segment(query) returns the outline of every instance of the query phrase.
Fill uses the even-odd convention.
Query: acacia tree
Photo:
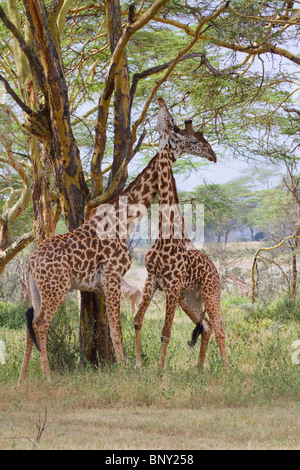
[[[192,194],[196,201],[197,201],[204,205],[205,210],[204,215],[204,219],[205,227],[217,235],[217,244],[221,246],[221,238],[228,226],[230,222],[234,217],[234,212],[233,201],[226,193],[222,185],[218,184],[205,184],[205,185],[196,187]],[[225,239],[225,244],[226,246],[227,239]]]
[[[49,1],[35,0],[7,0],[7,9],[0,7],[3,37],[1,45],[10,65],[1,61],[1,79],[8,93],[22,111],[25,129],[31,137],[32,158],[36,191],[35,202],[48,186],[43,184],[43,164],[51,164],[60,206],[64,214],[67,228],[72,230],[82,223],[93,208],[120,193],[126,183],[128,164],[140,148],[145,137],[142,127],[156,111],[151,103],[156,93],[164,84],[164,94],[171,96],[177,112],[181,112],[183,106],[196,110],[193,117],[206,123],[208,129],[214,127],[218,139],[222,140],[223,125],[231,119],[230,111],[240,109],[243,102],[245,109],[267,89],[262,86],[266,78],[263,73],[253,81],[253,75],[249,74],[250,67],[265,54],[273,54],[299,65],[300,59],[284,46],[298,27],[299,11],[292,2],[269,2],[262,6],[261,2],[245,1],[241,7],[238,2],[203,2],[167,0],[141,0],[130,6],[119,0],[106,0],[95,3],[66,0]],[[89,360],[97,364],[99,357],[110,358],[107,326],[103,307],[99,316],[98,311],[103,302],[96,294],[82,293],[81,310],[81,343]],[[87,129],[94,127],[91,159],[86,163],[80,153],[77,129],[83,122]],[[285,100],[280,93],[280,85],[285,80],[266,80],[268,87],[273,86],[279,90],[276,106]],[[274,111],[274,103],[270,103],[268,112]],[[227,51],[238,55],[229,59]],[[42,166],[39,157],[41,151],[44,156]],[[224,142],[232,143],[225,133]],[[106,166],[106,160],[111,152],[112,157]],[[95,114],[95,124],[89,121]],[[38,153],[37,140],[42,147]],[[95,94],[99,103],[95,106]]]
[[[272,151],[272,158],[283,161],[286,168],[286,173],[279,185],[272,189],[257,192],[252,199],[256,202],[256,207],[250,215],[253,224],[267,235],[268,239],[272,240],[274,246],[269,248],[260,248],[254,258],[252,273],[253,285],[255,284],[254,279],[254,269],[257,263],[261,258],[258,256],[260,251],[266,252],[274,250],[279,248],[291,254],[290,274],[285,274],[285,279],[287,280],[289,297],[292,301],[297,296],[298,280],[297,259],[299,247],[300,211],[300,181],[298,163],[297,159],[291,153],[278,147]],[[277,262],[277,267],[283,273],[284,269],[280,266],[281,262]],[[276,262],[272,259],[270,262]],[[255,297],[253,293],[253,302]]]

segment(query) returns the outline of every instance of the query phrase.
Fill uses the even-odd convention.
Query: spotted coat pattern
[[[220,318],[220,279],[216,267],[206,255],[198,250],[193,248],[191,242],[185,236],[184,222],[181,215],[180,219],[182,230],[180,239],[174,237],[175,229],[175,217],[170,217],[171,228],[169,238],[163,238],[162,227],[163,218],[159,218],[159,236],[151,249],[144,258],[148,274],[144,288],[142,300],[134,321],[136,336],[136,365],[141,367],[141,333],[144,316],[156,289],[164,290],[166,297],[166,309],[165,320],[161,335],[162,341],[160,361],[160,367],[164,368],[167,347],[171,337],[172,325],[176,308],[178,303],[195,324],[200,323],[203,327],[198,365],[202,369],[208,344],[212,331],[214,331],[224,365],[226,368],[225,337]],[[160,136],[159,161],[159,204],[175,205],[179,203],[175,182],[169,161],[178,158],[178,148],[182,140],[177,141],[174,132],[174,123],[163,99],[159,100],[160,110],[158,116],[158,128]],[[215,162],[217,157],[209,145],[209,156],[201,151],[201,142],[203,147],[203,137],[196,136],[200,150],[193,149],[193,154],[204,156]],[[191,127],[187,126],[190,135],[195,134]]]

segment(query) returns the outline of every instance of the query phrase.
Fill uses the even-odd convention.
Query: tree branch
[[[131,156],[129,160],[128,158],[128,164],[136,154],[137,153],[138,153],[145,137],[146,137],[147,133],[146,129],[144,127],[142,134],[140,136],[137,144],[133,151]]]
[[[47,92],[46,81],[44,73],[43,68],[37,56],[31,47],[29,47],[23,37],[15,26],[7,17],[2,7],[0,5],[0,18],[3,22],[7,29],[11,32],[18,42],[21,49],[27,58],[33,75],[36,81],[45,97],[47,96]]]
[[[19,238],[9,246],[6,250],[2,251],[0,251],[0,277],[7,264],[21,251],[29,244],[34,241],[34,231],[32,231],[25,234]]]
[[[242,46],[233,42],[221,40],[213,36],[202,34],[201,36],[201,40],[210,42],[218,46],[226,48],[234,51],[247,53],[253,55],[257,55],[265,53],[273,53],[280,56],[284,57],[293,62],[300,65],[300,57],[285,49],[272,44],[268,42],[263,43],[254,47],[253,43],[246,46]],[[188,25],[185,24],[178,21],[166,18],[154,17],[153,20],[159,22],[184,30],[187,34],[191,36],[195,36],[195,30]]]
[[[0,81],[4,84],[6,91],[13,99],[18,105],[27,115],[31,115],[33,112],[18,96],[10,86],[6,79],[1,75],[0,76]]]
[[[250,15],[246,15],[241,13],[236,10],[231,6],[229,6],[228,9],[230,12],[236,16],[249,20],[254,20],[254,21],[278,25],[282,24],[284,25],[288,25],[292,26],[295,25],[299,26],[299,12],[293,17],[292,15],[291,17],[284,19],[280,18],[279,19],[277,14],[276,18],[268,17],[269,16],[262,17]]]
[[[300,227],[299,225],[293,235],[285,237],[280,243],[274,246],[270,247],[262,247],[257,250],[254,257],[251,270],[252,290],[252,305],[255,301],[255,289],[256,285],[255,281],[254,272],[257,262],[258,255],[260,251],[270,251],[280,247],[281,246],[287,241],[291,239],[295,239],[299,238],[300,232]]]
[[[295,108],[293,108],[283,107],[284,110],[289,113],[292,112],[293,112],[299,115],[300,117],[300,110],[298,110]]]
[[[162,6],[168,2],[168,0],[156,0],[152,6],[144,13],[139,16],[134,23],[129,22],[125,28],[119,39],[115,37],[110,39],[110,43],[112,54],[105,80],[104,89],[99,99],[97,122],[95,128],[95,149],[91,165],[91,171],[92,179],[94,182],[92,192],[92,197],[94,197],[102,191],[101,168],[101,164],[106,145],[106,130],[111,98],[115,88],[115,80],[124,65],[124,53],[127,45],[131,37],[154,17]],[[131,22],[133,19],[132,10],[129,16]],[[107,3],[107,10],[109,6]]]
[[[90,213],[93,208],[97,207],[110,199],[119,183],[122,177],[128,162],[124,159],[117,172],[109,188],[102,194],[87,202],[85,209],[85,219],[89,218]]]
[[[168,68],[173,64],[173,60],[166,63],[156,66],[150,68],[143,71],[139,73],[134,74],[132,80],[132,84],[130,92],[131,105],[132,105],[138,82],[142,79],[148,77],[152,75],[160,72]],[[211,65],[207,59],[206,54],[202,52],[195,52],[193,53],[187,54],[179,58],[178,63],[187,60],[197,58],[201,58],[201,65],[205,65],[208,70],[215,76],[229,75],[231,72],[228,70],[220,71]]]
[[[198,41],[201,35],[202,40],[202,34],[201,30],[203,26],[219,16],[227,9],[229,2],[227,2],[210,15],[201,19],[194,34],[194,39],[181,51],[177,55],[168,68],[166,72],[162,78],[156,82],[154,86],[153,86],[147,99],[141,114],[137,121],[134,124],[132,128],[132,137],[131,142],[132,146],[136,139],[136,132],[138,127],[144,119],[151,102],[155,94],[159,88],[168,78],[178,63],[186,54]]]

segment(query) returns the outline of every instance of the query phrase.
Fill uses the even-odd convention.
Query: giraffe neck
[[[115,206],[117,213],[120,208],[121,204],[126,204],[127,208],[127,215],[126,219],[127,227],[126,229],[128,237],[133,232],[139,223],[142,217],[139,208],[148,209],[155,197],[158,191],[158,175],[159,153],[157,153],[150,161],[144,169],[120,195],[110,202],[110,204]],[[172,167],[176,160],[175,155],[170,155],[170,166]],[[91,218],[97,217],[97,211],[96,215]]]
[[[175,180],[173,175],[171,162],[175,162],[180,155],[174,150],[170,148],[169,144],[162,139],[160,145],[158,167],[158,180],[159,202],[160,209],[159,218],[159,238],[164,239],[181,239],[184,233],[184,227],[182,215],[180,207],[178,194]]]
[[[175,180],[173,175],[170,157],[171,152],[168,145],[167,146],[160,148],[158,166],[158,182],[159,200],[159,204],[172,205],[179,203],[179,199],[176,186]],[[176,155],[172,154],[174,161],[176,161]]]

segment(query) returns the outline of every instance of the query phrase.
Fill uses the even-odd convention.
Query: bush
[[[268,303],[263,302],[259,302],[255,303],[249,311],[250,315],[256,318],[268,318],[274,321],[285,321],[289,320],[300,321],[300,297],[292,301],[287,297],[284,297]]]
[[[0,327],[6,327],[12,329],[19,329],[24,327],[26,320],[25,313],[28,307],[28,301],[20,302],[21,303],[4,302],[0,300]]]
[[[47,345],[50,368],[61,373],[67,370],[73,371],[77,366],[79,361],[80,355],[78,334],[79,330],[78,305],[73,298],[69,298],[61,306],[53,319],[49,329]]]

